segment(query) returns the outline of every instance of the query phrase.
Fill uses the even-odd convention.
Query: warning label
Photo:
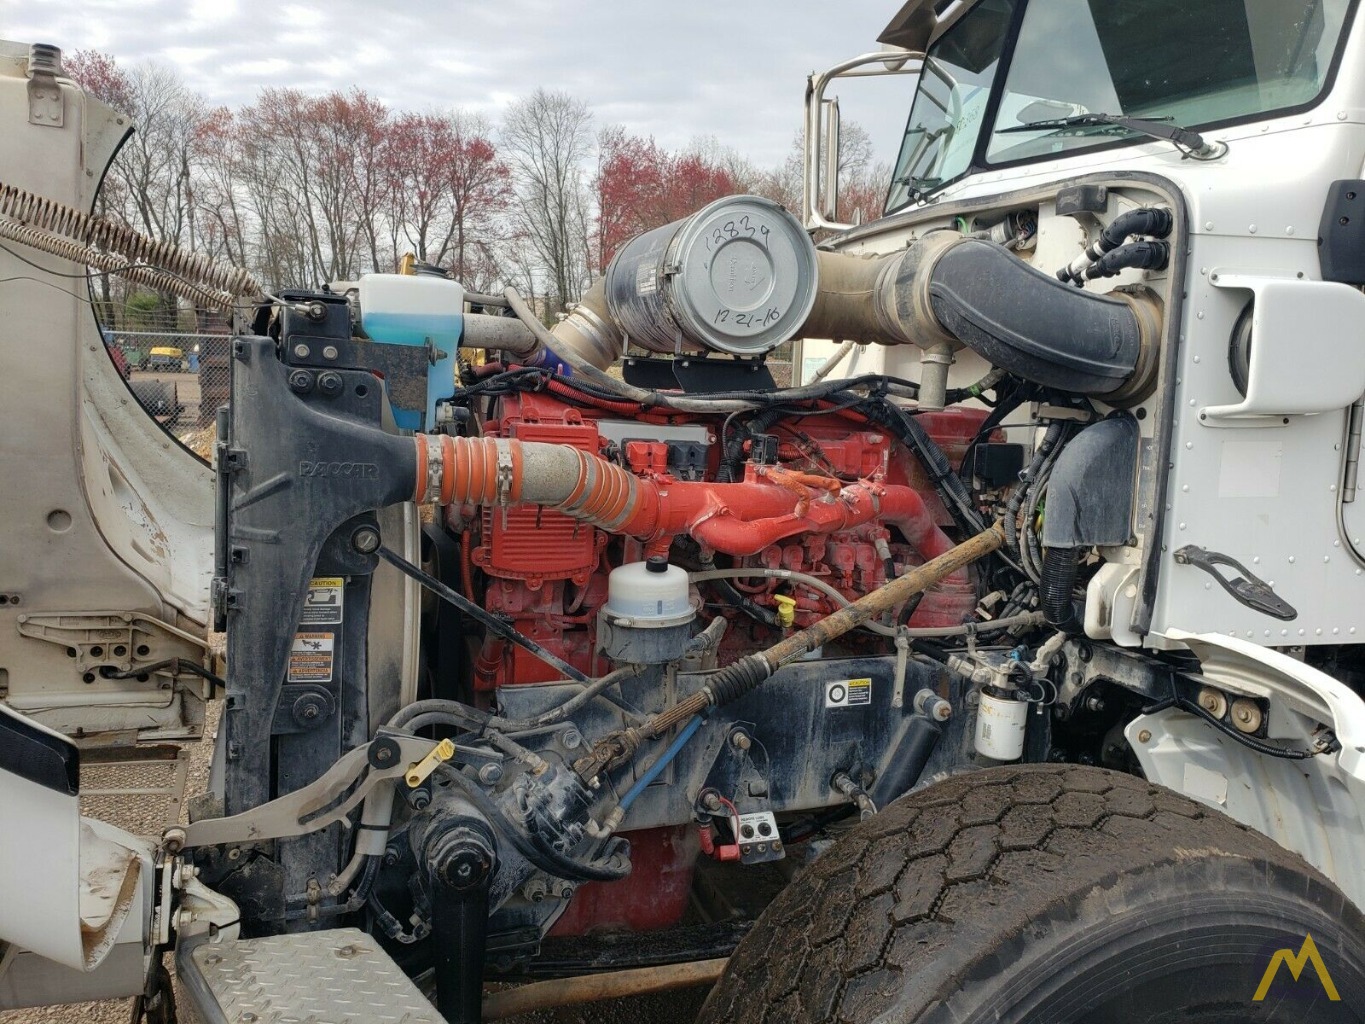
[[[319,625],[340,624],[343,620],[344,579],[339,577],[319,577],[311,580],[300,618],[300,625]]]
[[[294,636],[290,657],[288,675],[288,682],[331,682],[333,678],[334,648],[335,634],[330,632],[300,632]]]
[[[825,684],[825,708],[861,706],[871,704],[872,682],[871,678],[862,678],[829,682]]]

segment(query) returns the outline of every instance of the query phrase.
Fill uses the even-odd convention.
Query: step
[[[347,928],[218,943],[204,942],[176,953],[182,998],[192,1003],[206,1024],[388,1024],[445,1024],[444,1019],[372,937],[357,929]]]

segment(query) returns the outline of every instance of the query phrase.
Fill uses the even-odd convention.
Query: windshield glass
[[[1018,126],[1094,112],[1168,121],[1193,128],[1301,106],[1315,100],[1324,86],[1351,0],[1048,0],[1029,4],[1025,12],[986,153],[987,164],[1043,157],[1126,138],[1141,138],[1129,129],[1111,125],[1053,126],[1021,131]]]
[[[968,171],[984,118],[987,103],[1017,0],[981,0],[930,46],[909,117],[887,202],[887,211],[894,210]]]

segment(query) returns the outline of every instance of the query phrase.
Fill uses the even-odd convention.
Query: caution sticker
[[[334,648],[335,634],[330,632],[299,632],[294,637],[289,661],[288,682],[331,682],[333,678]]]
[[[300,618],[300,625],[323,625],[340,624],[343,620],[344,579],[339,577],[318,577],[311,580]]]
[[[872,689],[872,680],[868,678],[833,681],[825,684],[825,708],[863,706],[871,703]]]

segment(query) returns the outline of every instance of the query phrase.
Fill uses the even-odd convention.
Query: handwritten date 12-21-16
[[[735,312],[729,309],[721,309],[716,313],[713,322],[717,324],[729,323],[739,327],[764,327],[780,319],[782,311],[775,307],[770,307],[763,311],[751,312]]]

